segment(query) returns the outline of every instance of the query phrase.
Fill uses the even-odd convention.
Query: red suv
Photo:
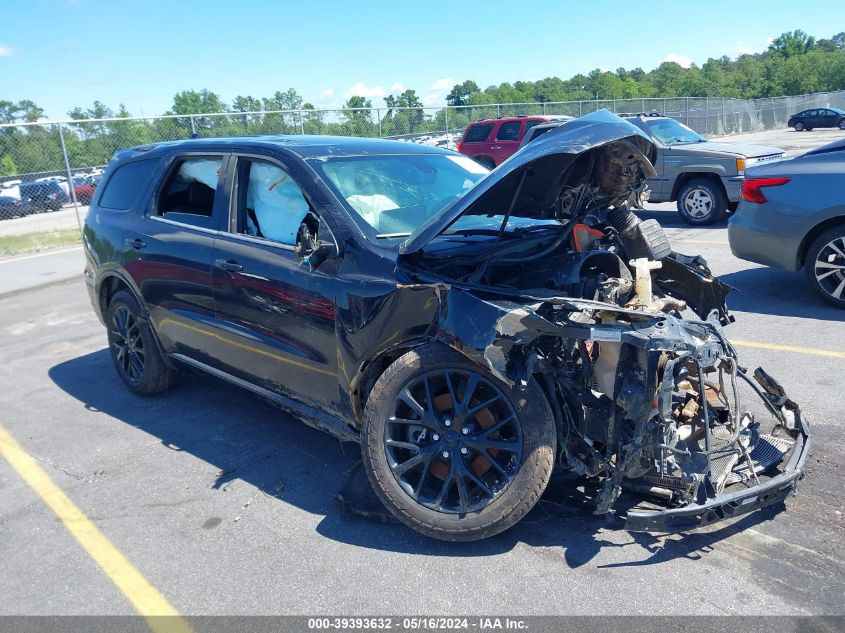
[[[572,118],[567,116],[518,116],[482,120],[471,123],[465,130],[463,136],[456,146],[459,152],[470,157],[492,169],[516,152],[526,132],[536,125],[552,121],[568,120]]]

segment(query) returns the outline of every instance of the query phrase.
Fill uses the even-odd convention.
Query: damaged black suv
[[[278,402],[310,424],[361,445],[364,468],[378,497],[399,520],[430,537],[454,540],[482,539],[512,526],[537,502],[554,471],[592,479],[597,514],[616,513],[630,530],[679,531],[779,503],[793,494],[809,449],[809,424],[776,381],[760,369],[749,375],[721,330],[732,320],[724,303],[730,287],[713,277],[703,259],[674,253],[659,225],[633,215],[653,170],[654,145],[639,129],[609,113],[599,111],[552,130],[490,172],[472,160],[446,150],[392,141],[306,136],[190,140],[127,149],[115,155],[92,202],[84,233],[87,283],[95,310],[106,326],[112,359],[122,382],[142,396],[170,388],[180,368],[196,368]]]

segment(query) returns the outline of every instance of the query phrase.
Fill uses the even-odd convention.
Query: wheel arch
[[[816,225],[808,231],[800,243],[797,254],[797,267],[799,270],[804,268],[806,255],[810,247],[817,238],[823,233],[838,226],[845,226],[845,216],[838,216],[826,219]]]
[[[679,174],[675,182],[670,200],[677,201],[679,192],[689,181],[697,179],[705,179],[719,187],[723,193],[727,196],[727,192],[719,174],[714,172],[707,172],[693,171],[691,172],[683,172]]]
[[[365,405],[374,385],[391,364],[403,355],[427,344],[436,343],[435,339],[428,337],[406,340],[381,351],[360,366],[358,371],[349,384],[349,394],[350,402],[356,423],[360,423],[362,419]]]

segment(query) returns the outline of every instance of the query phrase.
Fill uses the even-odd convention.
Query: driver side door
[[[229,182],[230,198],[230,221],[227,230],[218,235],[213,252],[213,291],[217,323],[226,342],[218,357],[223,370],[236,377],[283,396],[326,411],[341,414],[335,327],[336,258],[315,264],[297,253],[296,237],[302,223],[307,222],[315,232],[318,214],[313,195],[299,186],[304,178],[298,178],[291,166],[269,157],[236,154],[230,164]],[[321,240],[334,239],[320,234]]]

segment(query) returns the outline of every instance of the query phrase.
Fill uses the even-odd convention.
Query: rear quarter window
[[[463,142],[482,142],[486,140],[493,128],[493,123],[487,124],[471,125],[467,130],[464,137]]]
[[[137,202],[140,195],[148,184],[158,164],[158,159],[148,159],[146,160],[134,161],[117,167],[105,184],[97,202],[100,207],[118,210],[128,210]]]

